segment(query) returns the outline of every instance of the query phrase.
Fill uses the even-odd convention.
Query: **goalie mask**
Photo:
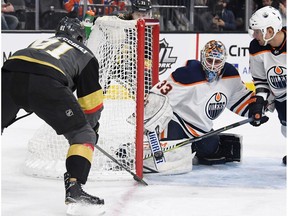
[[[249,21],[249,33],[253,38],[255,33],[257,35],[261,31],[264,42],[264,46],[266,46],[268,42],[269,41],[274,38],[274,37],[278,31],[279,32],[282,28],[282,18],[280,12],[276,9],[270,6],[266,6],[256,11],[251,17]],[[268,39],[265,38],[267,30],[270,26],[274,30],[274,34]]]
[[[132,3],[132,13],[133,19],[144,18],[151,18],[152,15],[151,12],[152,7],[151,2],[150,0],[134,0]]]
[[[226,61],[227,54],[226,53],[226,49],[224,45],[221,41],[211,40],[205,45],[201,52],[201,62],[203,69],[205,72],[206,78],[208,82],[212,82],[220,77],[222,73],[222,68],[223,68]]]
[[[59,23],[55,34],[56,36],[61,35],[65,35],[65,36],[73,38],[80,42],[84,43],[86,39],[86,35],[84,26],[78,18],[72,18],[64,17]]]

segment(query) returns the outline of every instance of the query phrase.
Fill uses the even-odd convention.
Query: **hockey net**
[[[114,16],[102,17],[97,19],[88,41],[87,45],[98,59],[100,82],[104,92],[104,109],[101,114],[98,145],[139,176],[142,177],[143,157],[143,127],[144,97],[151,87],[158,81],[159,43],[159,22],[156,20],[122,20]],[[47,125],[42,125],[28,142],[28,154],[25,163],[25,172],[29,175],[40,177],[53,178],[62,178],[65,171],[65,161],[69,145],[64,136],[58,136],[52,128]],[[93,161],[89,177],[90,180],[99,179],[120,179],[131,178],[131,175],[116,164],[96,149],[95,149]],[[123,146],[125,151],[117,156],[118,146]],[[133,113],[137,117],[130,118]]]

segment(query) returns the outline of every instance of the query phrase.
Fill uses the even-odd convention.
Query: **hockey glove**
[[[251,122],[249,123],[254,126],[259,126],[264,123],[268,121],[270,119],[263,113],[265,112],[265,108],[267,104],[267,103],[262,96],[254,96],[251,98],[253,101],[249,106],[249,118],[252,117],[253,117],[254,120]]]

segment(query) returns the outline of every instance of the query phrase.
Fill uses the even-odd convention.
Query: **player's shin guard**
[[[91,144],[75,144],[71,145],[68,151],[66,162],[66,167],[67,171],[71,176],[72,178],[76,178],[81,184],[85,184],[87,180],[91,166],[93,156],[94,146]]]

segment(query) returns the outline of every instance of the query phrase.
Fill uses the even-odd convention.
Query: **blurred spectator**
[[[15,12],[14,7],[11,3],[7,3],[3,0],[1,0],[1,29],[4,30],[15,30],[17,27],[19,23],[19,21],[17,17],[13,15],[7,14],[8,13]]]
[[[206,6],[207,4],[207,0],[195,0],[195,1],[194,5],[197,6]]]
[[[120,13],[117,15],[120,19],[127,20],[135,20],[140,18],[144,18],[149,19],[147,18],[152,18],[152,5],[150,0],[135,0],[131,1],[132,5],[131,6],[131,11],[127,13]]]
[[[26,19],[25,28],[27,30],[34,30],[35,28],[35,0],[25,0],[26,12],[25,10],[26,15]],[[61,0],[61,4],[63,4],[62,2]]]
[[[116,10],[124,10],[126,4],[124,0],[93,0],[87,0],[88,8],[86,9],[90,10],[94,10],[96,16],[113,14],[112,13]],[[68,16],[71,17],[77,17],[81,19],[82,19],[83,15],[83,9],[84,1],[82,0],[63,0],[64,6],[65,8],[68,12]],[[102,6],[102,7],[97,6],[93,6],[93,4],[103,5]],[[105,9],[103,9],[104,7],[105,5]]]
[[[282,17],[282,25],[285,26],[286,26],[286,0],[262,0],[262,5],[258,8],[268,6],[271,6],[279,10]]]
[[[280,2],[285,1],[286,3],[286,0],[283,1],[283,0],[262,0],[262,6],[261,4],[259,8],[267,6],[271,6],[279,10],[280,4]]]
[[[125,7],[126,3],[127,5],[126,1],[122,0],[123,1],[119,0],[104,0],[103,3],[104,5],[109,6],[117,6],[119,11],[123,11]],[[115,13],[114,8],[112,7],[107,7],[109,8],[105,8],[105,13],[106,15],[110,14]],[[130,1],[132,2],[134,0]]]
[[[245,30],[245,25],[244,21],[246,16],[245,15],[245,8],[246,4],[245,1],[241,0],[229,0],[231,1],[227,2],[227,9],[231,10],[235,16],[236,28],[236,30],[243,31]]]
[[[271,0],[262,0],[262,7],[269,6],[271,6],[273,1]]]
[[[64,6],[68,13],[68,16],[71,17],[75,18],[76,17],[82,18],[83,12],[83,7],[84,1],[82,0],[63,0]],[[87,4],[93,4],[93,0],[87,0]]]
[[[235,16],[232,11],[227,9],[227,4],[225,0],[219,0],[215,3],[214,1],[207,1],[208,11],[205,12],[196,16],[195,24],[195,30],[198,31],[210,32],[235,30],[236,29],[236,25]]]
[[[253,0],[252,12],[254,12],[260,8],[262,7],[262,0]]]
[[[282,25],[284,26],[288,25],[286,23],[287,20],[286,19],[286,0],[283,0],[279,2],[279,10],[282,17]]]
[[[286,0],[253,0],[254,4],[253,10],[252,11],[254,12],[259,9],[265,6],[271,6],[277,9],[279,9],[279,1],[282,2],[282,1],[284,2],[285,1],[286,3]]]
[[[277,1],[269,0],[262,0],[262,6],[260,7],[270,6],[274,6],[272,7],[278,8],[278,2]]]
[[[208,10],[202,13],[196,14],[195,13],[194,22],[195,22],[194,29],[196,31],[210,32],[219,31],[219,27],[215,24],[212,22],[213,18],[214,5],[211,0],[206,3],[208,7]]]
[[[25,4],[27,8],[31,8],[35,9],[35,0],[25,0]]]
[[[62,0],[42,0],[40,1],[39,2],[39,25],[40,29],[47,29],[52,30],[56,29],[57,26],[59,22],[63,17],[67,16],[67,11],[64,9],[63,2]]]
[[[218,0],[216,5],[215,8],[212,21],[218,27],[220,31],[225,30],[225,31],[230,30],[235,30],[236,28],[235,16],[232,11],[227,9],[227,4],[226,0]]]

